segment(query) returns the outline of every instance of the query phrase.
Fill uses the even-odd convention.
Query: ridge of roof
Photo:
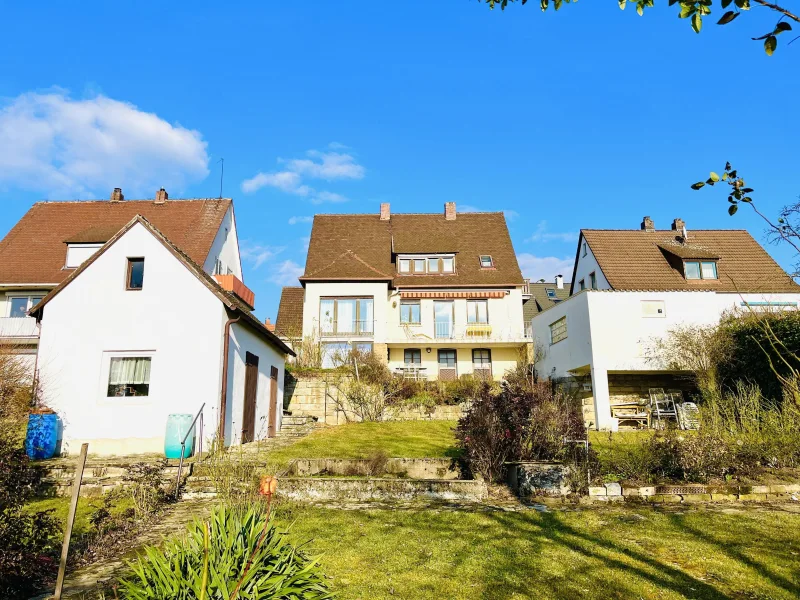
[[[319,216],[330,217],[363,217],[367,216],[379,218],[381,216],[377,213],[318,213],[313,216],[315,217]],[[444,218],[444,213],[434,213],[392,212],[388,221],[391,221],[391,217],[400,216],[435,216]],[[504,215],[504,211],[478,211],[474,212],[457,212],[457,218],[468,215]]]
[[[198,279],[229,309],[242,314],[249,323],[271,343],[283,352],[294,355],[293,351],[258,319],[243,302],[227,291],[184,252],[143,216],[138,213],[96,252],[85,261],[57,286],[53,289],[33,308],[29,312],[30,316],[42,315],[44,307],[48,303],[90,266],[115,243],[136,225],[141,224],[169,250]]]
[[[639,229],[633,229],[629,228],[625,229],[603,228],[581,228],[579,232],[632,232],[645,234],[662,233],[671,233],[679,236],[681,232],[671,229],[657,229],[650,231]],[[733,229],[694,229],[688,230],[689,235],[693,232],[745,232],[749,234],[748,230],[740,228],[735,228]]]
[[[52,200],[41,200],[34,202],[34,206],[46,204],[73,204],[82,203],[86,204],[91,203],[118,204],[122,205],[126,203],[139,202],[147,202],[156,203],[156,198],[127,198],[123,200],[113,202],[107,199],[74,199]],[[170,197],[163,204],[167,204],[175,202],[200,201],[208,201],[208,200],[233,202],[231,197],[203,197],[181,198],[174,198]]]

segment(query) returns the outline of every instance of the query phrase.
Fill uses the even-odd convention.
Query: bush
[[[244,599],[290,598],[325,599],[333,597],[318,566],[301,551],[288,542],[284,534],[276,529],[267,511],[260,505],[251,505],[248,509],[219,507],[214,510],[208,522],[195,521],[189,528],[186,537],[168,540],[160,547],[147,547],[143,556],[131,565],[132,574],[120,583],[121,597],[128,600],[192,600],[200,598],[225,599],[233,598],[238,587],[238,597]]]
[[[162,480],[163,472],[168,460],[162,459],[159,463],[145,462],[135,463],[128,466],[124,480],[131,485],[124,490],[132,499],[136,518],[141,519],[155,512],[161,503],[166,501],[167,497]]]
[[[466,463],[472,472],[492,481],[502,480],[505,475],[507,462],[530,460],[562,460],[569,457],[573,446],[564,440],[585,439],[585,430],[579,405],[572,399],[554,391],[548,382],[531,383],[524,388],[505,386],[501,393],[495,394],[489,384],[484,384],[479,395],[466,414],[459,422],[456,432]]]

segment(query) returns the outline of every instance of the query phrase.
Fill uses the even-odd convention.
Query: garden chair
[[[673,419],[678,424],[678,419],[676,407],[673,395],[665,393],[663,388],[649,388],[650,402],[650,409],[652,418],[651,423],[654,421],[658,429],[664,429],[668,419]]]
[[[678,417],[680,428],[686,430],[695,430],[699,429],[699,410],[697,406],[694,402],[684,402],[677,405]]]

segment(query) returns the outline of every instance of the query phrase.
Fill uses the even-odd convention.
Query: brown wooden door
[[[272,365],[270,375],[270,401],[268,423],[268,437],[274,437],[276,434],[276,419],[278,407],[277,403],[278,381],[278,368]]]
[[[243,416],[242,427],[242,444],[254,441],[258,377],[258,367],[259,357],[247,351],[246,356],[246,361]]]

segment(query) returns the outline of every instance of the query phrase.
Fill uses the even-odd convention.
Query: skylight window
[[[492,268],[493,266],[493,260],[491,256],[489,255],[481,255],[480,258],[480,264],[481,268]]]
[[[553,300],[557,298],[556,293],[554,288],[546,288],[545,290],[548,298],[549,299]]]

